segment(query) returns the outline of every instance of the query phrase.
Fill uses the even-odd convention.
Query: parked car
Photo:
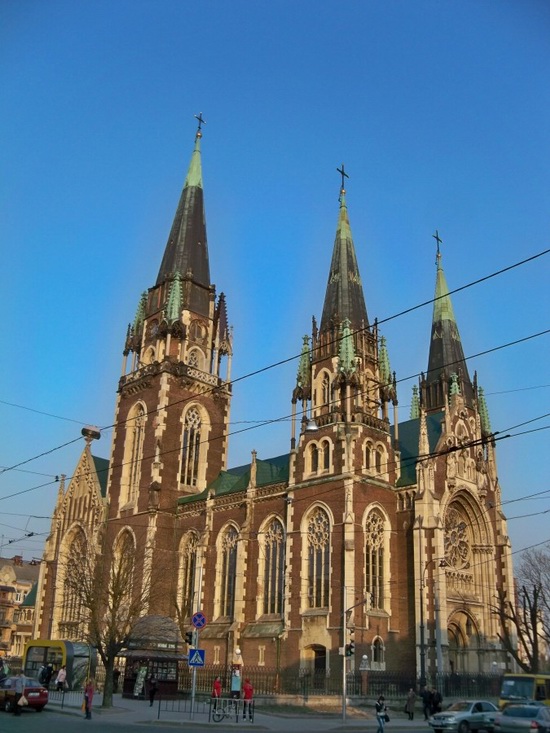
[[[550,708],[541,703],[533,702],[526,704],[522,704],[512,703],[506,706],[497,716],[495,720],[494,727],[495,733],[550,733]]]
[[[24,691],[23,693],[28,701],[28,707],[40,712],[48,702],[48,691],[36,678],[24,677]],[[0,707],[7,712],[12,712],[15,704],[15,676],[10,676],[3,679],[0,683]]]
[[[467,733],[471,731],[483,730],[493,733],[494,720],[498,713],[498,709],[492,702],[484,700],[465,701],[457,701],[444,711],[436,713],[429,718],[428,723],[436,733],[445,733],[450,730],[456,733]]]

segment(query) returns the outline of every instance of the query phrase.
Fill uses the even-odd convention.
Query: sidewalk
[[[208,713],[196,713],[191,721],[189,711],[166,710],[164,706],[165,701],[157,701],[151,708],[148,701],[123,698],[119,695],[114,695],[114,706],[110,709],[101,708],[101,694],[95,694],[92,716],[106,721],[140,725],[172,727],[180,725],[190,725],[222,731],[228,728],[239,728],[244,724],[240,720],[237,724],[234,717],[225,718],[220,722],[208,721]],[[280,714],[275,712],[263,713],[259,704],[255,711],[253,725],[245,724],[247,729],[275,731],[300,731],[300,733],[321,733],[328,731],[358,730],[375,732],[377,726],[373,712],[351,708],[347,709],[346,722],[342,720],[341,710],[329,713]],[[393,712],[390,708],[391,722],[387,724],[387,733],[397,730],[408,731],[430,730],[420,713],[414,721],[408,721],[403,713]],[[81,716],[80,702],[66,699],[62,710],[60,701],[51,699],[45,710],[60,712],[68,715]]]

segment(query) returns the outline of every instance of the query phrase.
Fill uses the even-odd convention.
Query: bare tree
[[[499,591],[494,605],[491,610],[499,618],[500,624],[499,637],[505,649],[525,672],[539,672],[544,665],[550,646],[550,545],[541,550],[528,550],[523,553],[522,561],[518,569],[518,582],[515,598],[509,598],[503,590]]]
[[[137,574],[134,540],[129,532],[123,532],[112,549],[105,547],[96,554],[81,536],[74,541],[64,563],[64,595],[70,596],[77,615],[73,612],[73,623],[80,633],[80,637],[95,648],[103,663],[106,675],[103,697],[103,707],[112,707],[113,675],[116,657],[127,646],[133,628],[148,607],[151,596],[151,579],[146,570]]]

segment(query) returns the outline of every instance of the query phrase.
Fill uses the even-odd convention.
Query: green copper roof
[[[339,216],[324,304],[320,327],[321,331],[328,329],[332,320],[337,324],[349,319],[351,329],[355,331],[368,325],[368,319],[362,286],[347,210],[344,191],[341,191]]]
[[[96,472],[97,478],[100,485],[100,489],[102,497],[105,498],[107,489],[107,482],[109,466],[109,460],[99,457],[92,455],[92,458]]]
[[[399,423],[399,447],[401,462],[401,475],[397,485],[399,487],[412,485],[416,483],[416,467],[418,460],[420,428],[420,419],[414,419]],[[426,415],[426,421],[428,442],[430,453],[434,452],[442,432],[442,423],[444,416],[442,412],[438,412]],[[390,430],[392,437],[394,436],[394,425]]]
[[[346,318],[340,328],[341,337],[339,349],[339,371],[344,372],[348,375],[356,371],[356,358],[354,345],[350,327],[350,321]]]
[[[451,373],[451,377],[450,396],[456,395],[460,395],[460,386],[458,382],[458,375],[455,373]]]
[[[179,499],[178,504],[182,505],[206,499],[213,490],[215,497],[245,491],[250,481],[250,463],[221,472],[215,480],[208,486],[206,490],[197,495],[186,496]],[[256,487],[260,488],[268,485],[288,482],[290,456],[287,454],[264,460],[256,460]]]
[[[37,583],[34,583],[31,589],[24,599],[20,606],[32,608],[36,605],[37,591]]]

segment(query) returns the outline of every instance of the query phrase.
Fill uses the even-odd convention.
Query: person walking
[[[415,707],[416,695],[414,689],[410,687],[409,693],[408,691],[405,707],[405,712],[407,713],[409,721],[414,719],[414,711]]]
[[[149,682],[149,696],[150,706],[153,706],[155,697],[158,691],[158,682],[155,676],[151,675]]]
[[[57,675],[56,680],[56,690],[61,691],[65,688],[65,684],[67,675],[65,664],[60,669]]]
[[[377,733],[384,733],[384,728],[386,720],[387,712],[387,707],[385,704],[385,699],[383,695],[380,695],[375,705],[376,717],[378,725]]]
[[[424,720],[427,721],[432,713],[432,694],[428,687],[424,687],[422,691],[421,695],[423,706]]]
[[[84,697],[85,719],[91,719],[92,715],[92,705],[93,701],[94,689],[93,680],[90,678],[88,678],[85,683],[84,692]]]
[[[14,708],[13,713],[17,716],[21,715],[21,711],[22,707],[19,703],[24,691],[25,681],[25,677],[23,672],[20,672],[15,679],[15,693]]]
[[[253,718],[253,687],[249,679],[247,677],[244,682],[243,689],[243,721],[245,721],[248,712],[249,721],[252,722]]]
[[[219,701],[221,697],[222,691],[221,679],[220,676],[216,676],[213,685],[212,692],[211,696],[213,700],[213,710],[216,710],[219,704]]]

